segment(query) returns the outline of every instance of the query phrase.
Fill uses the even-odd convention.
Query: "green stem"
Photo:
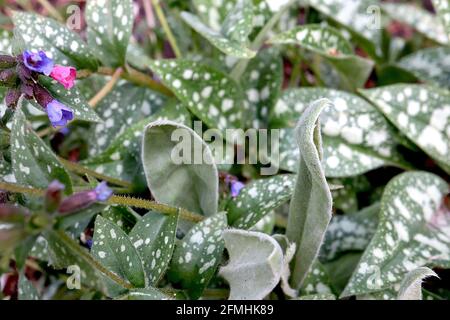
[[[67,160],[63,158],[59,157],[58,159],[68,170],[81,175],[87,175],[91,176],[100,180],[106,181],[112,184],[126,188],[132,188],[132,183],[128,182],[118,179],[111,177],[98,173],[95,171],[85,167],[81,165]]]
[[[174,215],[178,213],[181,218],[187,221],[195,222],[199,222],[203,220],[204,216],[194,213],[182,208],[178,208],[148,200],[141,199],[124,196],[120,196],[114,195],[108,201],[109,204],[115,204],[134,207],[146,209],[156,211],[165,214],[170,215]]]
[[[292,71],[289,83],[290,88],[291,87],[297,87],[302,70],[301,69],[302,63],[302,59],[300,55],[298,54],[296,55],[295,55],[292,67]]]
[[[32,188],[21,186],[13,183],[9,183],[1,181],[0,182],[0,190],[8,191],[9,192],[13,193],[28,194],[36,196],[44,196],[46,191],[42,189]]]
[[[76,256],[81,257],[84,261],[97,270],[121,286],[127,289],[132,289],[135,287],[115,274],[111,272],[98,262],[93,256],[83,249],[72,239],[63,231],[58,231],[50,230],[54,237],[58,238],[62,242],[75,253]]]
[[[272,17],[261,30],[256,37],[249,48],[254,51],[258,51],[263,44],[265,38],[267,34],[274,26],[285,12],[291,5],[298,0],[291,0],[276,13]],[[245,71],[247,67],[250,60],[248,59],[241,59],[236,65],[231,72],[231,77],[237,81],[239,81],[240,78]]]
[[[153,5],[156,13],[163,29],[167,36],[169,42],[177,58],[181,58],[181,52],[178,46],[175,38],[171,30],[160,4],[160,0],[152,0]]]

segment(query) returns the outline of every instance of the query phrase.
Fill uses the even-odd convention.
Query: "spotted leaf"
[[[230,300],[261,300],[273,290],[280,280],[283,269],[283,251],[277,241],[270,236],[263,233],[247,231],[236,229],[224,230],[223,235],[225,242],[225,246],[229,254],[230,260],[226,266],[220,268],[219,274],[226,279],[230,286]]]
[[[130,239],[142,259],[148,280],[151,285],[156,285],[164,274],[172,257],[178,221],[178,215],[164,215],[157,212],[149,212],[141,219],[137,223],[129,234]]]
[[[146,287],[145,273],[143,267],[143,263],[137,251],[128,237],[122,229],[110,221],[97,214],[95,224],[92,251],[93,256],[97,258],[100,263],[110,271],[113,272],[123,279],[128,281],[136,287]],[[117,294],[117,284],[113,283],[110,279],[104,277],[110,296]]]
[[[406,70],[413,73],[418,79],[428,83],[439,85],[445,88],[450,88],[450,47],[431,47],[433,48],[428,48],[417,51],[403,58],[399,61],[399,65]]]
[[[331,218],[332,198],[321,163],[322,153],[322,148],[320,128],[317,124],[321,111],[332,103],[326,99],[321,99],[312,103],[302,115],[296,128],[297,141],[300,152],[300,158],[297,178],[289,209],[289,214],[286,234],[290,242],[295,243],[297,250],[291,266],[292,267],[291,286],[297,290],[301,287],[319,252],[328,225]]]
[[[18,300],[40,300],[39,297],[37,290],[33,284],[26,277],[22,272],[19,276],[18,287]]]
[[[431,86],[423,85],[403,85],[402,84],[367,90],[362,90],[361,93],[378,107],[381,112],[403,133],[426,153],[438,162],[443,169],[450,172],[450,104],[450,94],[446,91]]]
[[[156,200],[160,202],[184,208],[194,212],[209,216],[217,213],[218,205],[218,172],[213,157],[209,148],[201,138],[191,129],[183,125],[170,121],[156,121],[151,123],[146,127],[143,140],[142,159],[148,186]]]
[[[146,287],[148,288],[130,290],[125,296],[126,297],[121,297],[120,300],[168,300],[172,298],[159,290],[155,288],[151,287]]]
[[[110,220],[110,221],[124,230],[125,233],[129,233],[138,220],[139,215],[132,210],[131,208],[123,206],[108,206],[100,213],[104,218]]]
[[[13,16],[13,21],[17,29],[17,33],[23,40],[27,50],[42,50],[58,64],[72,66],[78,69],[90,69],[94,70],[98,67],[98,62],[87,44],[75,33],[70,30],[66,27],[51,19],[43,17],[33,13],[27,13],[16,11]]]
[[[440,44],[447,45],[450,41],[445,28],[438,17],[413,4],[385,3],[382,6],[383,10],[394,19],[398,20],[411,26],[426,37],[435,41]],[[397,14],[400,10],[402,14]]]
[[[206,219],[195,225],[177,245],[174,253],[169,272],[169,279],[176,283],[180,283],[182,288],[186,290],[189,296],[193,299],[198,299],[202,294],[204,290],[215,273],[218,265],[221,261],[224,244],[222,234],[227,226],[226,214],[222,212],[214,215]]]
[[[11,45],[12,37],[11,33],[6,30],[0,30],[0,52],[4,54],[10,54],[12,53],[12,49]]]
[[[274,48],[270,48],[261,51],[255,58],[251,60],[242,78],[241,82],[244,88],[247,102],[249,106],[245,113],[246,127],[259,128],[267,128],[269,120],[269,116],[281,92],[281,88],[283,80],[282,65],[282,60],[279,51]]]
[[[311,269],[307,275],[300,291],[300,296],[308,295],[325,294],[333,294],[333,292],[330,284],[330,280],[326,270],[320,262],[316,260],[311,268]]]
[[[161,60],[155,61],[151,64],[151,69],[160,76],[162,80],[189,109],[195,115],[211,128],[217,128],[221,130],[228,128],[240,128],[242,111],[242,98],[239,89],[233,80],[223,73],[206,65],[191,61],[183,60]]]
[[[345,88],[356,88],[363,87],[369,76],[372,70],[374,63],[370,60],[354,55],[353,50],[349,42],[335,29],[331,27],[325,27],[321,25],[304,25],[280,34],[271,39],[270,42],[276,44],[296,44],[320,55],[326,59],[338,72]],[[352,73],[347,72],[351,69]]]
[[[375,57],[380,54],[380,49],[382,37],[381,28],[381,12],[378,0],[306,0],[310,5],[330,19],[335,21],[340,25],[346,28],[354,35],[356,40],[367,50],[370,55]]]
[[[87,3],[85,16],[88,27],[87,32],[87,37],[89,45],[103,64],[113,66],[120,66],[124,65],[126,56],[127,49],[132,30],[134,18],[133,13],[133,2],[130,0],[92,0]]]
[[[40,76],[39,81],[51,94],[54,98],[72,109],[74,113],[74,120],[82,120],[92,122],[100,122],[102,121],[92,107],[90,107],[84,96],[80,93],[76,87],[74,87],[69,90],[63,89],[65,88],[48,77]]]
[[[72,183],[69,175],[50,148],[37,136],[35,132],[31,130],[22,111],[16,110],[14,118],[11,133],[11,154],[13,171],[15,178],[18,183],[26,186],[30,186],[38,188],[46,189],[52,180],[58,180],[65,185],[65,193],[69,195],[72,191]]]
[[[324,109],[320,117],[323,137],[323,150],[324,154],[323,163],[326,175],[330,177],[342,177],[358,175],[387,164],[398,166],[408,166],[397,150],[399,144],[395,138],[395,130],[383,116],[369,103],[363,99],[353,94],[331,89],[315,88],[304,88],[286,91],[276,104],[271,120],[271,127],[291,127],[296,124],[293,120],[303,113],[307,105],[315,100],[325,97],[333,102],[334,107]],[[299,155],[298,151],[291,150],[295,137],[292,129],[283,129],[280,133],[280,168],[296,172]]]
[[[105,149],[119,136],[123,133],[131,126],[154,113],[161,108],[166,101],[162,96],[151,90],[125,83],[114,88],[96,107],[96,111],[102,119],[104,123],[99,123],[92,129],[90,141],[91,141],[91,146],[90,150],[93,154],[97,154]]]
[[[442,204],[443,197],[449,191],[447,183],[437,176],[424,172],[408,172],[395,177],[386,187],[381,202],[381,207],[378,228],[360,261],[344,291],[341,296],[360,295],[392,288],[399,284],[408,272],[422,266],[430,266],[447,265],[450,261],[450,222]]]
[[[378,222],[379,204],[375,204],[360,211],[350,214],[334,216],[331,221],[326,233],[320,256],[322,260],[329,261],[348,251],[362,251],[366,248],[376,231]]]
[[[247,38],[253,28],[253,6],[251,0],[239,0],[233,8],[229,12],[225,18],[220,30],[216,30],[204,24],[200,19],[200,18],[188,12],[182,12],[181,16],[185,22],[205,38],[213,45],[225,54],[240,58],[252,58],[255,54],[255,52],[247,48]]]
[[[450,41],[450,4],[449,0],[432,0],[432,3],[434,7],[437,12],[437,14],[440,18],[443,25],[444,25],[445,31]]]
[[[255,225],[260,220],[273,210],[285,203],[291,198],[295,182],[295,175],[279,175],[265,179],[258,179],[247,185],[241,190],[238,196],[230,201],[227,207],[229,223],[237,228],[244,229],[248,229]]]

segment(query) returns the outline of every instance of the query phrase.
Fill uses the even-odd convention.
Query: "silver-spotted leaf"
[[[261,300],[273,290],[280,280],[283,269],[283,252],[277,241],[270,236],[263,233],[253,232],[236,229],[230,229],[223,232],[223,236],[225,241],[225,246],[230,256],[230,260],[226,266],[220,268],[219,274],[226,279],[230,286],[230,300]]]
[[[449,191],[447,183],[437,176],[426,172],[408,172],[395,177],[386,187],[382,198],[377,231],[365,251],[342,296],[362,295],[391,288],[400,282],[408,272],[422,266],[448,265],[450,258],[450,221],[442,203],[443,198]]]
[[[18,33],[23,40],[27,50],[42,50],[58,64],[76,67],[78,69],[96,69],[98,65],[97,60],[87,44],[80,37],[65,26],[57,22],[52,19],[43,17],[33,13],[19,12],[14,12],[13,20]]]
[[[113,272],[136,287],[145,287],[147,282],[145,278],[145,272],[143,268],[143,263],[137,251],[128,237],[122,229],[110,221],[99,215],[96,218],[93,238],[92,253],[104,267],[108,268],[109,271]],[[117,289],[117,284],[111,282],[111,280],[105,278],[106,284],[109,288],[111,296]]]
[[[201,296],[204,290],[215,273],[218,265],[221,261],[224,247],[224,243],[222,235],[227,226],[227,220],[224,212],[220,212],[202,221],[194,226],[177,245],[174,253],[169,272],[169,279],[176,283],[180,283],[182,288],[186,290],[191,299],[197,299]]]
[[[160,60],[152,62],[150,67],[154,72],[160,76],[163,83],[171,89],[184,105],[186,105],[192,113],[202,120],[207,126],[223,130],[227,128],[240,128],[242,112],[242,96],[236,83],[232,79],[222,72],[203,64],[196,62],[185,60]]]
[[[124,65],[129,41],[132,31],[134,18],[133,11],[133,1],[129,0],[91,0],[87,2],[85,16],[88,27],[87,32],[87,37],[89,45],[103,64],[113,66],[120,66]]]
[[[240,192],[238,196],[229,202],[227,207],[229,223],[237,228],[244,229],[249,229],[269,213],[280,206],[285,203],[291,198],[296,179],[295,175],[277,175],[277,176],[256,180],[245,186]]]
[[[173,254],[178,222],[178,215],[166,215],[156,212],[149,212],[139,220],[131,231],[129,237],[134,246],[137,250],[143,262],[146,274],[149,284],[156,285],[163,276],[168,266]]]
[[[416,51],[407,56],[404,57],[397,63],[403,68],[414,74],[419,79],[425,82],[435,84],[446,88],[450,88],[450,47],[433,47]]]
[[[350,44],[340,33],[337,29],[320,25],[304,25],[285,32],[278,35],[271,39],[270,42],[276,44],[297,44],[322,56],[337,70],[342,80],[344,88],[358,88],[363,87],[371,72],[374,64],[371,60],[366,59],[353,54],[353,50]],[[347,70],[352,70],[351,74]]]
[[[39,295],[36,288],[32,283],[31,281],[27,279],[25,275],[22,272],[19,276],[18,287],[18,300],[40,300]]]
[[[439,16],[444,27],[448,38],[449,38],[450,41],[450,4],[449,0],[432,0],[432,3],[436,11],[438,16]]]
[[[72,183],[69,175],[47,144],[45,144],[29,126],[24,115],[20,109],[15,112],[11,133],[11,153],[13,172],[16,180],[19,184],[39,188],[46,189],[53,180],[58,180],[65,185],[65,193],[69,195],[72,191]]]
[[[290,204],[288,222],[286,233],[288,240],[296,244],[297,251],[292,264],[291,286],[297,289],[301,287],[317,256],[332,214],[332,196],[321,164],[322,156],[322,148],[320,128],[317,123],[322,110],[332,104],[326,98],[314,102],[305,110],[300,119],[296,129],[297,141],[300,152],[299,168],[294,191]]]
[[[358,175],[387,164],[398,166],[407,166],[397,150],[399,144],[395,138],[395,130],[384,117],[380,114],[378,110],[365,100],[353,94],[332,89],[314,88],[291,89],[284,93],[275,106],[271,119],[271,128],[293,127],[297,118],[301,115],[309,104],[318,99],[325,97],[333,103],[334,107],[324,109],[320,117],[323,137],[323,166],[328,177],[342,177]],[[297,171],[299,153],[291,148],[295,141],[294,131],[290,129],[282,129],[280,133],[280,167],[285,170]]]
[[[407,137],[418,146],[426,153],[440,164],[443,169],[450,173],[450,93],[428,85],[407,85],[399,84],[368,90],[361,90],[361,93],[378,107],[381,112]]]

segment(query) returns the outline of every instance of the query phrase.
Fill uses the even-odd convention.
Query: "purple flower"
[[[52,100],[51,102],[47,104],[46,109],[46,111],[51,122],[54,127],[59,126],[64,126],[68,123],[67,122],[73,119],[73,110],[56,100]]]
[[[101,182],[94,190],[96,193],[97,197],[96,197],[98,201],[105,201],[109,199],[112,195],[113,193],[112,189],[110,189],[105,181]]]
[[[234,198],[238,196],[240,192],[245,186],[242,182],[238,181],[231,181],[231,196]]]
[[[31,70],[34,71],[42,73],[47,76],[49,76],[53,69],[54,65],[54,63],[52,59],[48,58],[44,51],[40,51],[37,53],[32,52],[28,50],[26,50],[23,54],[23,61],[26,67]]]

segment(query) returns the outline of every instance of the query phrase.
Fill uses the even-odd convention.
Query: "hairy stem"
[[[160,4],[160,0],[151,0],[157,16],[163,29],[167,36],[169,42],[177,58],[181,58],[181,52],[178,46],[175,38],[165,16],[161,6]]]
[[[89,175],[100,180],[106,181],[112,184],[120,186],[126,188],[132,188],[132,183],[128,182],[118,179],[111,177],[98,173],[95,171],[85,167],[79,164],[72,162],[58,156],[58,160],[69,170],[75,173],[83,175]]]
[[[184,220],[194,222],[200,222],[205,218],[201,215],[194,213],[182,208],[178,208],[159,203],[153,201],[123,196],[118,196],[116,195],[111,197],[108,201],[109,204],[115,204],[129,206],[151,210],[153,210],[165,214],[170,215],[174,215],[179,212],[180,217]]]

